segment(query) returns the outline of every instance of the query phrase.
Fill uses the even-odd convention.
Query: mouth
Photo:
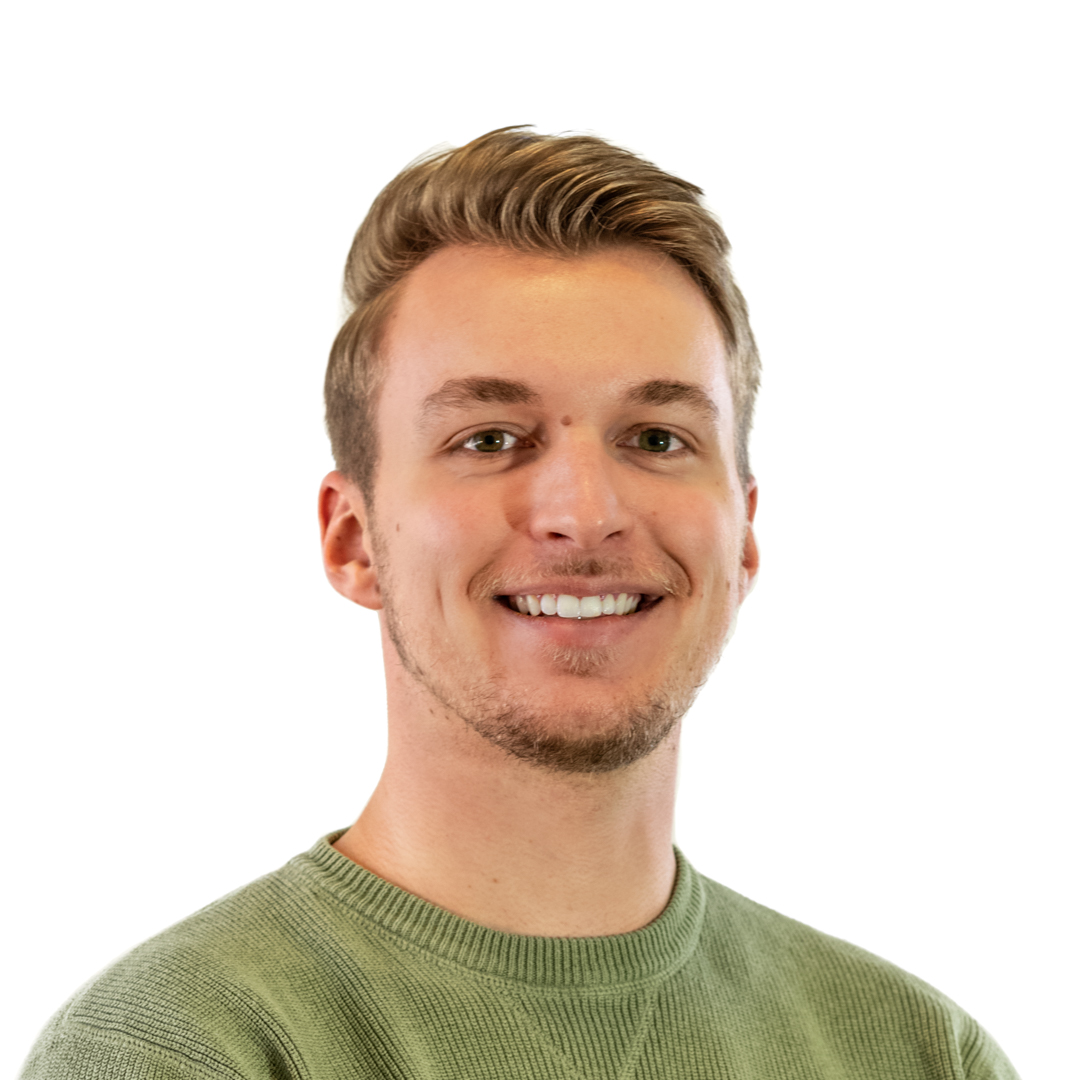
[[[550,617],[579,620],[606,617],[623,617],[648,610],[660,603],[663,597],[645,594],[621,592],[582,596],[550,593],[501,595],[494,598],[498,603],[512,611],[527,617]]]

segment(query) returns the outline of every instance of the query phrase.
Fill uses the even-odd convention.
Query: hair
[[[332,346],[325,381],[327,426],[337,467],[360,487],[370,505],[377,462],[376,411],[383,366],[379,356],[382,335],[397,293],[409,272],[435,251],[453,245],[496,245],[525,253],[572,257],[620,245],[636,245],[663,252],[686,270],[712,304],[725,340],[735,419],[736,466],[744,484],[749,480],[748,440],[760,374],[760,363],[744,300],[728,265],[729,242],[717,218],[704,206],[702,189],[599,137],[582,135],[548,136],[517,126],[494,130],[461,147],[433,152],[412,162],[381,191],[354,237],[345,266],[344,291],[348,314]]]

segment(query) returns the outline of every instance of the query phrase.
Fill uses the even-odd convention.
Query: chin
[[[571,715],[561,711],[556,715],[518,710],[495,715],[465,717],[465,722],[479,734],[511,756],[544,771],[568,774],[591,774],[608,773],[624,769],[647,757],[663,743],[678,722],[684,710],[672,703],[649,703],[648,707],[622,711],[614,717],[610,708],[588,713],[580,709]]]
[[[616,660],[615,650],[608,648],[599,648],[565,646],[550,648],[546,656],[555,673],[583,678],[607,674],[615,666]]]
[[[489,685],[486,695],[446,702],[468,727],[508,754],[541,770],[569,774],[600,774],[627,768],[651,754],[665,741],[693,701],[698,685],[681,679],[650,689],[640,686],[630,691],[609,679],[591,681],[584,668],[606,659],[588,655],[593,651],[576,649],[561,661],[569,667],[570,681],[555,676],[547,685],[522,694],[504,686]]]

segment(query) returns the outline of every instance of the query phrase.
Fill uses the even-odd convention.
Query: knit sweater
[[[44,1030],[25,1065],[23,1080],[358,1080],[362,1078],[504,1080],[615,1078],[650,1080],[932,1080],[1016,1078],[1007,1059],[980,1027],[944,995],[883,960],[769,910],[696,873],[680,853],[674,896],[657,920],[635,932],[596,938],[542,938],[501,933],[461,919],[373,875],[331,848],[334,833],[280,869],[212,904],[137,948],[81,989]]]

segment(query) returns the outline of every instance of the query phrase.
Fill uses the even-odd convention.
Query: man
[[[225,898],[137,949],[77,995],[44,1032],[27,1065],[26,1077],[280,1078],[395,1077],[1007,1078],[1016,1074],[990,1038],[945,996],[881,960],[760,907],[697,874],[671,844],[679,722],[719,655],[759,568],[753,525],[757,494],[746,451],[759,366],[743,302],[726,265],[727,239],[693,187],[596,138],[547,138],[510,128],[410,166],[381,193],[353,242],[345,275],[352,311],[334,344],[327,379],[327,420],[339,468],[324,480],[319,504],[327,576],[345,597],[380,613],[388,691],[389,751],[383,776],[358,821],[267,877]]]

